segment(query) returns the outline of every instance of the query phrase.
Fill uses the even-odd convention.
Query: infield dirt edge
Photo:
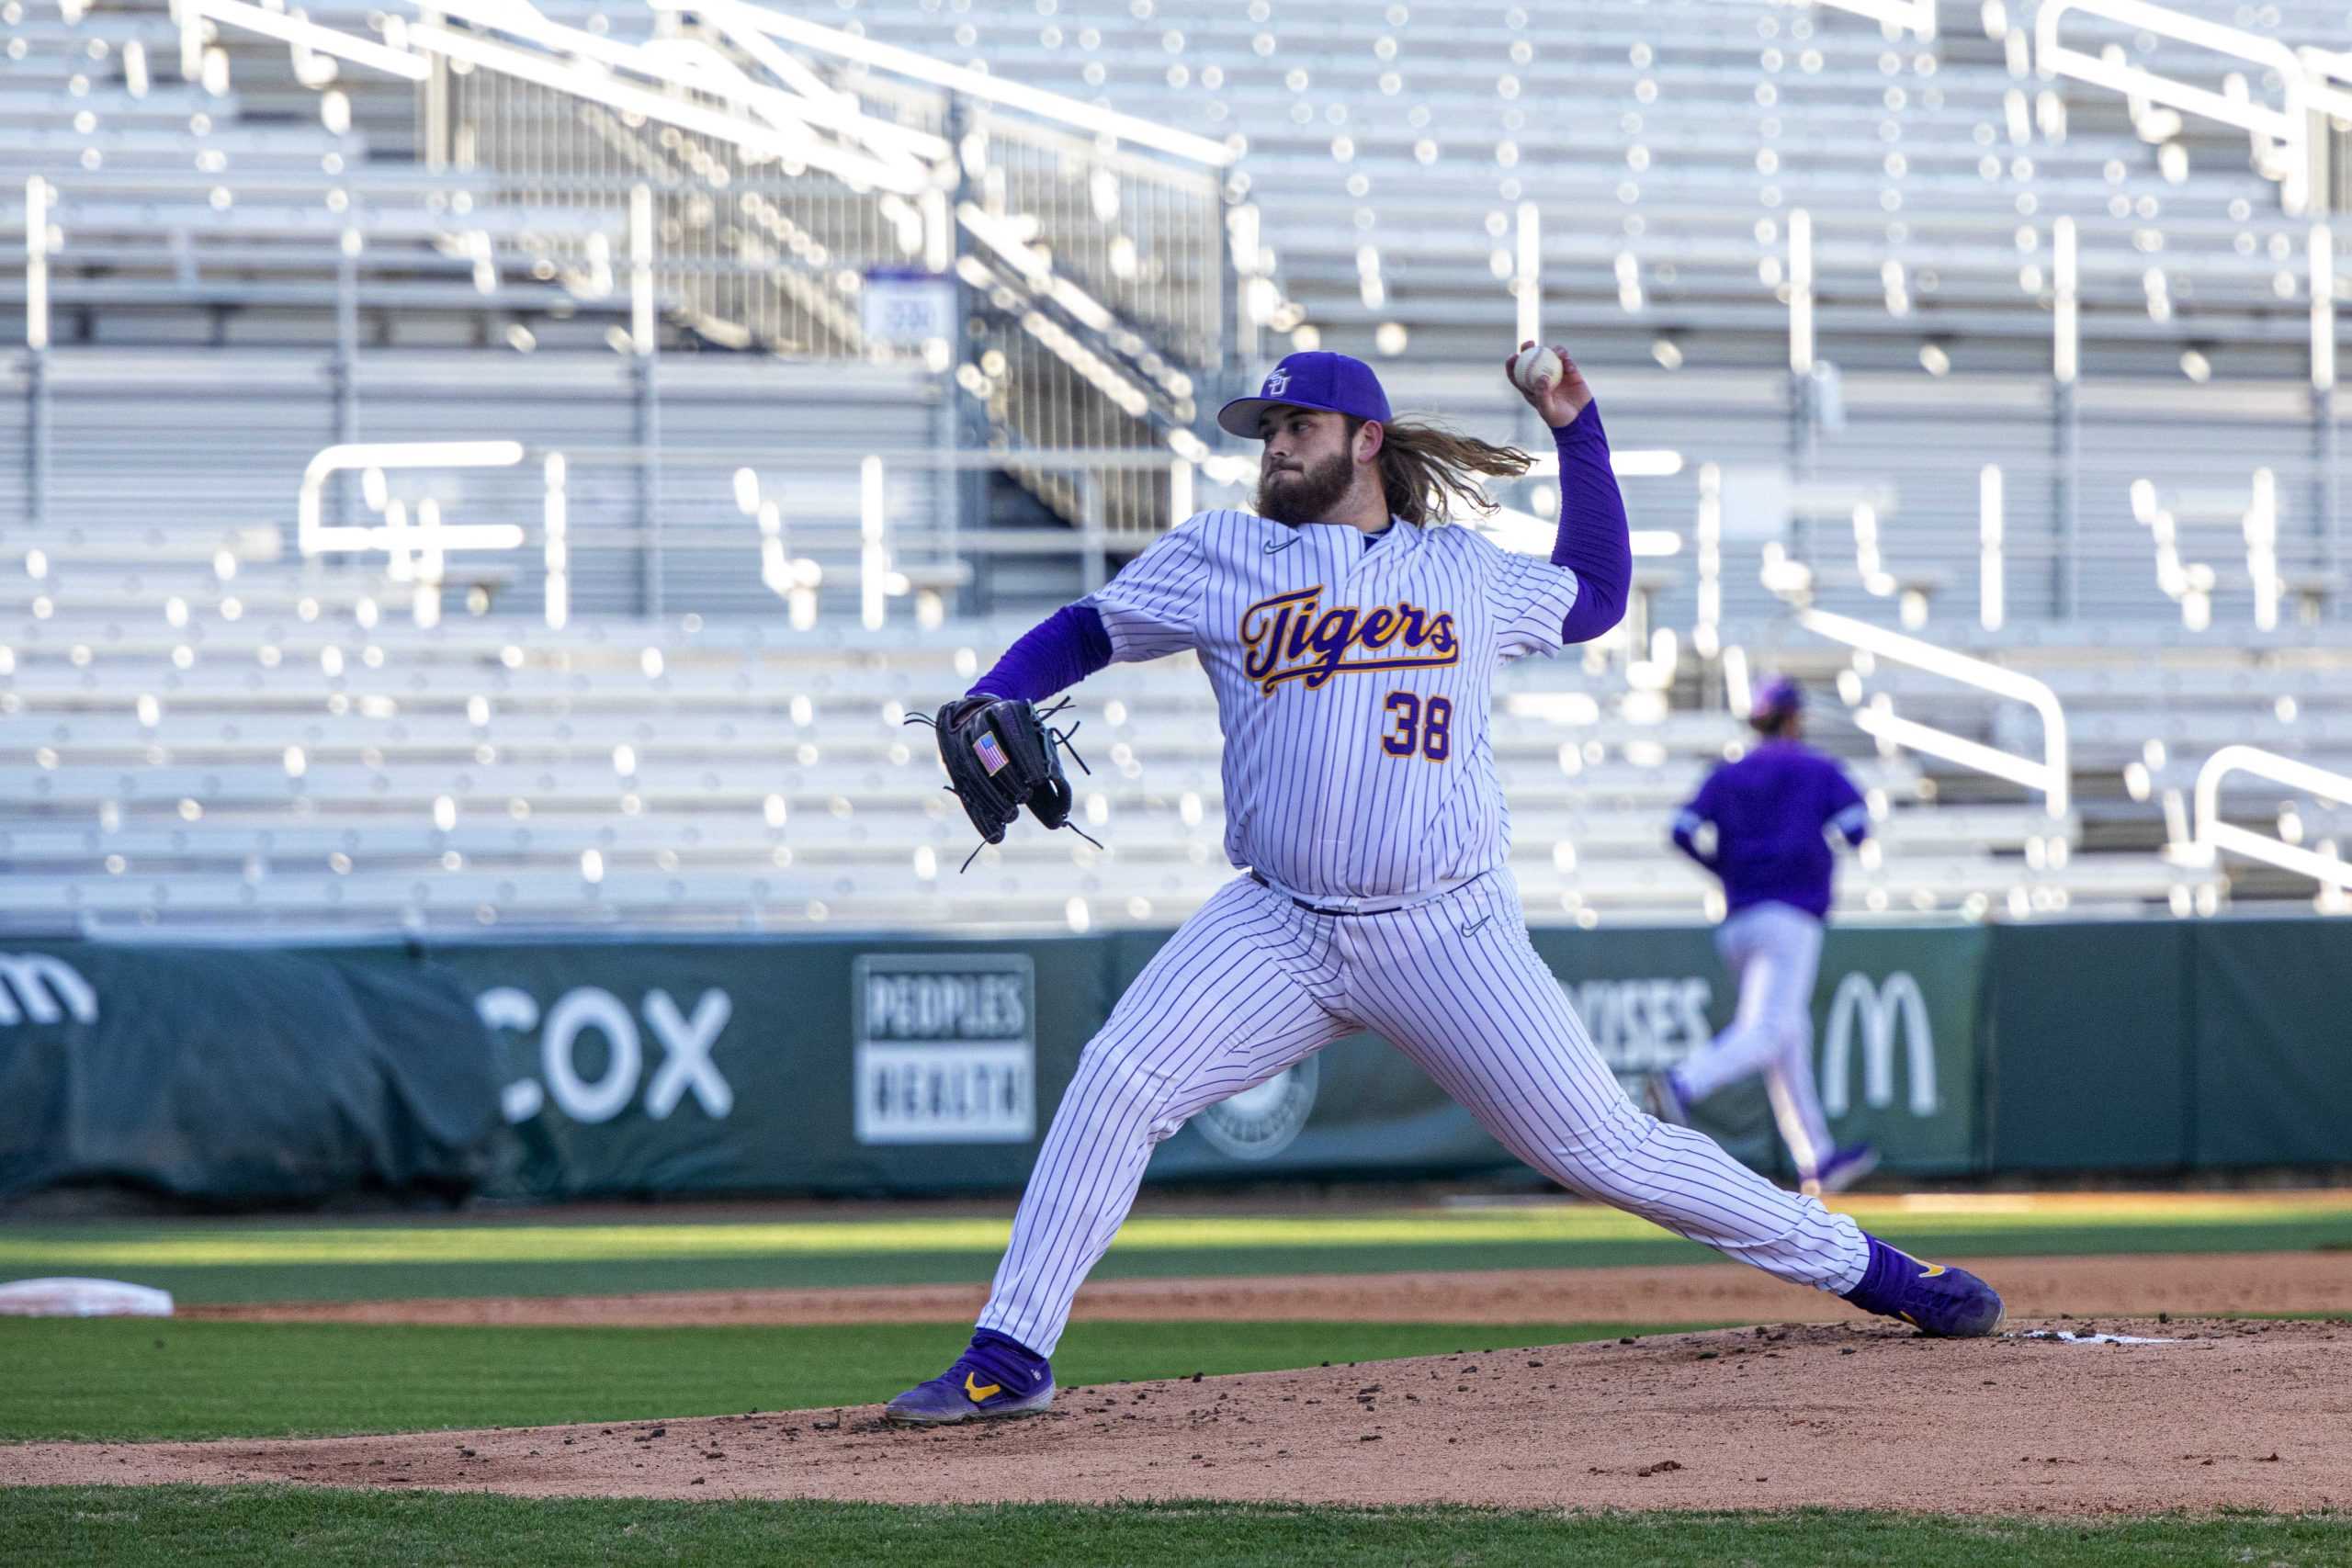
[[[1866,1316],[1834,1297],[1798,1290],[1748,1269],[1713,1263],[1656,1267],[1102,1280],[1082,1289],[1072,1319],[1079,1332],[1087,1321],[1274,1321],[1536,1324],[1572,1322],[1867,1322]],[[179,1314],[196,1320],[538,1326],[673,1326],[970,1322],[985,1301],[984,1283],[806,1289],[683,1291],[612,1295],[496,1296],[198,1305]],[[2014,1315],[2299,1313],[2352,1313],[2352,1257],[2314,1251],[2230,1254],[1951,1258],[1996,1283]]]
[[[1725,1509],[1857,1508],[1942,1514],[2139,1514],[2240,1506],[2298,1514],[2352,1504],[2352,1455],[2334,1439],[2341,1415],[2327,1403],[2352,1373],[2352,1326],[2327,1322],[2100,1323],[2098,1326],[2174,1340],[2165,1345],[2062,1345],[2019,1338],[1929,1341],[1895,1327],[1793,1325],[1204,1379],[1067,1390],[1045,1417],[914,1432],[884,1427],[876,1406],[570,1427],[257,1442],[25,1445],[0,1450],[0,1480],[12,1483],[286,1483],[562,1496],[828,1498],[890,1503],[1253,1501],[1350,1505],[1444,1503],[1521,1508]]]

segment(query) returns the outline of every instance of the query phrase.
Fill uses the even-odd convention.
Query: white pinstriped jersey
[[[1494,673],[1502,662],[1562,648],[1562,623],[1579,589],[1572,570],[1506,551],[1467,527],[1396,525],[1373,542],[1346,524],[1290,526],[1238,510],[1196,513],[1159,540],[1088,600],[1101,615],[1117,663],[1195,649],[1212,682],[1225,741],[1222,763],[1228,860],[1311,898],[1385,897],[1416,895],[1506,864],[1510,826],[1490,747],[1489,713]]]

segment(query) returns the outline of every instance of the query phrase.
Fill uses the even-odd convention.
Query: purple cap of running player
[[[1266,378],[1258,396],[1234,399],[1219,411],[1218,424],[1227,433],[1249,439],[1263,439],[1261,420],[1270,407],[1291,406],[1332,412],[1363,420],[1387,423],[1392,418],[1389,401],[1373,367],[1351,356],[1328,351],[1306,351],[1287,355]]]
[[[1768,723],[1802,710],[1804,704],[1802,688],[1794,680],[1781,675],[1770,680],[1756,692],[1751,708],[1750,719],[1752,723]]]

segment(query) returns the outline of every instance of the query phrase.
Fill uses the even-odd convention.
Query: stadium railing
[[[2352,777],[2259,747],[2235,743],[2217,750],[2199,766],[2195,783],[2193,838],[2170,846],[2176,863],[2202,869],[2213,868],[2225,850],[2315,880],[2322,887],[2321,908],[2332,913],[2352,913],[2352,864],[2346,864],[2335,837],[2324,837],[2309,849],[2282,836],[2263,835],[2224,818],[2221,800],[2222,784],[2232,772],[2247,773],[2340,806],[2352,807]]]
[[[498,169],[505,178],[490,198],[533,213],[555,205],[628,210],[632,279],[714,342],[861,357],[910,352],[956,378],[967,407],[1007,445],[1197,448],[1195,392],[1232,355],[1224,198],[1216,173],[1233,155],[1226,146],[733,3],[661,12],[642,43],[559,22],[521,0],[451,0],[415,23],[377,17],[382,41],[305,19],[300,48],[420,78],[424,93],[419,131],[428,169]],[[878,275],[911,265],[956,299],[899,340],[857,298],[884,292]],[[543,259],[593,292],[616,266],[607,245],[554,229],[542,234]],[[205,28],[285,28],[241,0],[187,0],[187,58],[203,59]],[[1168,524],[1150,490],[1114,488],[1106,500],[1117,532],[1148,534]],[[1016,470],[1047,505],[1070,515],[1082,499],[1046,470]],[[837,68],[833,83],[774,42],[779,36]],[[968,344],[952,324],[973,313],[990,324],[986,344]],[[640,306],[632,333],[640,357],[652,354],[650,321]]]
[[[1852,715],[1856,726],[1884,745],[1905,747],[2002,778],[2041,795],[2047,815],[2064,824],[2071,808],[2072,770],[2065,716],[2055,693],[2044,682],[2012,670],[1844,616],[1807,609],[1797,619],[1805,629],[1871,656],[1909,665],[2031,706],[2042,721],[2043,755],[2036,761],[1894,714],[1892,697],[1883,693]]]
[[[570,553],[594,547],[644,558],[648,574],[662,576],[663,555],[677,550],[757,552],[763,583],[790,607],[795,626],[813,625],[816,590],[829,582],[854,581],[858,618],[869,629],[885,625],[888,601],[912,597],[918,626],[935,628],[944,618],[955,592],[975,581],[977,564],[997,557],[1037,557],[1070,563],[1082,593],[1107,581],[1114,543],[1103,498],[1111,479],[1157,474],[1179,512],[1189,513],[1195,476],[1190,462],[1150,453],[1096,449],[998,451],[890,447],[797,454],[788,466],[746,463],[743,449],[567,446],[544,449],[512,441],[338,444],[320,450],[307,465],[296,500],[296,547],[305,558],[383,552],[395,582],[414,585],[417,622],[437,622],[442,590],[477,578],[449,566],[447,555],[536,556],[543,566],[541,612],[551,629],[563,627],[570,616]],[[898,477],[989,471],[1066,472],[1081,501],[1076,528],[963,528],[953,507],[915,529],[891,496]],[[737,521],[684,523],[605,518],[582,525],[571,517],[571,487],[577,472],[603,468],[661,474],[695,469],[727,472]],[[537,477],[536,506],[517,507],[517,488],[473,498],[494,513],[534,516],[537,538],[521,523],[446,520],[438,499],[419,500],[414,523],[387,472],[424,469],[439,476],[478,469],[523,469]],[[362,477],[363,502],[382,523],[338,525],[326,522],[327,486],[346,473]],[[813,496],[831,490],[854,492],[854,523],[799,520]]]
[[[2279,184],[2281,206],[2290,215],[2326,211],[2331,190],[2329,119],[2352,119],[2352,94],[2342,89],[2321,51],[2298,51],[2278,40],[2142,0],[2042,0],[2035,19],[2035,51],[2042,71],[2111,90],[2131,101],[2134,120],[2143,120],[2155,107],[2195,114],[2247,132],[2256,168]],[[2120,46],[2110,42],[2096,53],[2065,43],[2061,28],[2076,14],[2170,41],[2181,51],[2197,51],[2219,57],[2225,66],[2219,90],[2128,62]],[[2280,95],[2277,107],[2256,99],[2256,88]]]

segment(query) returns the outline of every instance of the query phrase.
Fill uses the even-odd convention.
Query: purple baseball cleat
[[[1807,1196],[1815,1198],[1844,1191],[1874,1170],[1881,1161],[1875,1147],[1867,1143],[1836,1148],[1815,1172],[1800,1179],[1800,1190]]]
[[[1671,1068],[1651,1072],[1644,1081],[1645,1099],[1651,1114],[1660,1120],[1680,1126],[1690,1126],[1689,1107]]]
[[[931,1425],[1015,1416],[1045,1411],[1056,1392],[1049,1362],[1006,1336],[980,1328],[967,1349],[945,1372],[900,1393],[885,1407],[884,1418],[893,1424]]]
[[[1928,1336],[1957,1337],[1987,1337],[1998,1331],[2005,1317],[2000,1295],[1988,1283],[1962,1269],[1925,1263],[1868,1235],[1870,1260],[1862,1281],[1842,1298],[1868,1312],[1907,1321]]]

